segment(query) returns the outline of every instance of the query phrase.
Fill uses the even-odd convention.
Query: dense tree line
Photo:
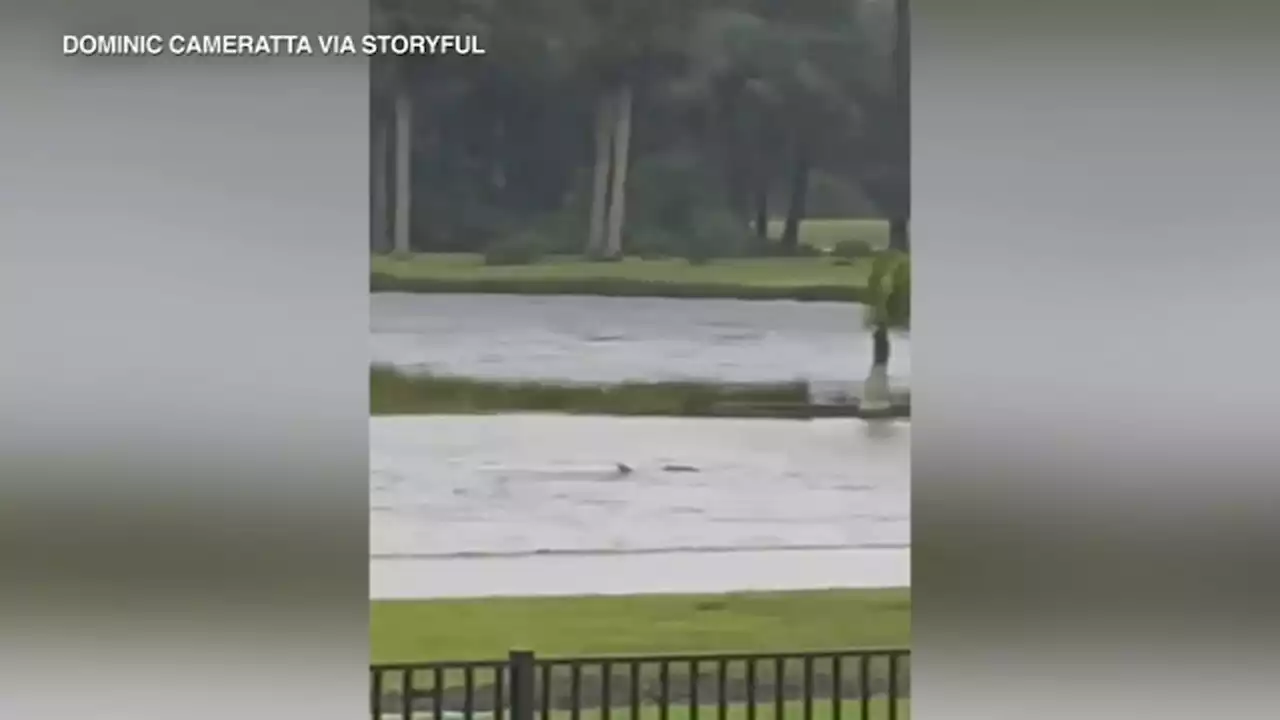
[[[376,58],[371,64],[372,247],[376,251],[474,251],[521,244],[606,258],[635,253],[715,256],[757,251],[797,252],[799,220],[824,214],[894,219],[893,243],[907,249],[909,108],[905,98],[906,25],[890,0],[377,0],[372,9],[373,32],[477,34],[486,54]],[[781,231],[767,238],[769,219],[785,219]]]

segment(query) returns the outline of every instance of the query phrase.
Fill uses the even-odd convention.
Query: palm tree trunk
[[[909,223],[911,212],[910,162],[911,150],[911,93],[910,0],[897,0],[895,20],[894,72],[896,80],[896,97],[899,115],[898,142],[902,155],[900,161],[906,164],[906,179],[905,196],[901,216],[893,219],[890,226],[890,249],[910,253],[910,230]]]
[[[746,227],[751,227],[751,211],[753,200],[753,188],[750,184],[751,178],[748,165],[749,151],[744,145],[745,136],[740,127],[740,120],[743,88],[740,82],[736,86],[723,88],[715,96],[713,121],[709,125],[710,134],[708,146],[717,148],[719,154],[718,161],[723,177],[723,188],[726,205],[730,213]]]
[[[875,412],[889,410],[892,404],[887,370],[891,351],[889,331],[885,325],[877,325],[873,331],[873,360],[869,374],[863,388],[860,410]]]
[[[617,92],[612,171],[612,184],[607,222],[608,228],[605,250],[605,256],[610,259],[622,258],[622,233],[624,225],[626,198],[626,183],[627,179],[632,107],[632,90],[629,84],[623,84]]]
[[[810,161],[808,143],[797,139],[796,154],[793,162],[790,188],[789,207],[781,243],[783,251],[787,253],[795,253],[798,249],[800,224],[806,213]]]
[[[407,90],[402,88],[397,91],[395,106],[396,142],[395,150],[396,154],[395,212],[394,223],[394,253],[399,256],[406,256],[411,253],[410,228],[412,196],[411,189],[411,173],[412,141],[411,137],[412,115],[412,102]]]
[[[767,183],[762,181],[758,181],[754,199],[755,211],[755,219],[754,223],[756,236],[762,243],[768,240],[768,194]]]
[[[744,179],[746,174],[741,162],[737,160],[730,160],[731,167],[726,182],[727,188],[726,192],[728,208],[735,220],[741,222],[744,227],[750,227],[752,200],[752,193]]]
[[[752,136],[752,197],[754,220],[754,228],[756,237],[763,247],[769,239],[769,192],[771,184],[770,167],[766,154],[765,145],[767,138],[763,132],[758,129]]]
[[[378,254],[386,253],[393,247],[388,233],[390,204],[388,194],[388,179],[389,161],[388,149],[389,134],[382,115],[375,113],[372,119],[374,127],[370,168],[371,178],[371,249]]]
[[[609,177],[614,124],[614,106],[612,94],[601,94],[597,102],[595,134],[594,168],[589,231],[586,250],[587,257],[599,257],[604,254],[605,237],[608,202]]]
[[[910,242],[909,219],[900,217],[890,219],[889,249],[906,253],[910,251]]]

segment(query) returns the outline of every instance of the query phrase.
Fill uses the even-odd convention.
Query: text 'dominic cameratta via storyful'
[[[226,34],[220,35],[98,34],[94,35],[62,35],[62,52],[64,56],[99,57],[219,56],[281,57],[285,56],[364,57],[383,55],[403,56],[420,55],[483,55],[488,51],[478,35],[317,35],[295,34],[245,35]]]

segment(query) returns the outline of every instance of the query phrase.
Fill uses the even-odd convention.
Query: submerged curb
[[[592,384],[492,380],[410,373],[395,367],[374,365],[370,370],[371,415],[486,414],[514,412],[537,412],[590,415],[804,419],[829,418],[902,419],[910,417],[910,391],[895,390],[891,408],[874,412],[860,410],[857,397],[816,398],[808,382],[773,383],[655,382]]]

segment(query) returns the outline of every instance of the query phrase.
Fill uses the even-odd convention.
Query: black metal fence
[[[371,669],[371,713],[373,720],[457,720],[742,720],[909,720],[910,652],[906,649],[862,649],[856,650],[770,654],[660,655],[544,658],[527,651],[512,651],[506,660],[373,665]]]

